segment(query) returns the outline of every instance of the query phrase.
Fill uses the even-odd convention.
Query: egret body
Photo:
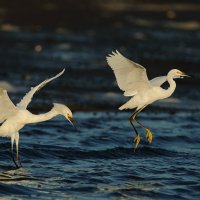
[[[16,106],[14,105],[8,96],[7,91],[3,89],[0,89],[0,121],[2,124],[0,127],[0,136],[3,137],[10,137],[11,139],[11,154],[13,161],[17,167],[21,166],[21,164],[18,151],[19,151],[19,132],[26,124],[30,124],[34,123],[41,122],[48,120],[58,115],[62,115],[68,120],[72,123],[72,113],[70,109],[66,106],[62,104],[55,103],[52,105],[54,105],[52,109],[48,112],[44,114],[40,114],[36,115],[27,110],[27,107],[29,103],[30,103],[35,92],[42,88],[44,86],[49,82],[57,78],[63,74],[65,70],[64,70],[52,78],[51,78],[44,81],[38,85],[34,87],[31,88],[31,89]],[[16,145],[16,161],[13,154],[13,150],[14,142]]]
[[[177,78],[182,78],[187,75],[177,69],[173,69],[168,72],[167,76],[163,76],[157,77],[151,80],[149,80],[147,76],[146,69],[142,66],[130,60],[125,57],[120,53],[116,51],[106,57],[108,64],[114,72],[119,88],[124,92],[124,96],[131,97],[129,101],[119,107],[119,110],[132,109],[136,109],[129,119],[129,121],[134,129],[136,136],[134,141],[135,143],[135,150],[140,142],[140,136],[135,126],[134,125],[133,121],[140,125],[146,132],[146,137],[150,144],[152,141],[152,135],[151,131],[139,122],[136,117],[145,107],[154,102],[158,100],[164,99],[170,97],[173,93],[176,87],[176,82],[173,80]],[[169,85],[169,89],[164,89],[160,86],[168,80]]]

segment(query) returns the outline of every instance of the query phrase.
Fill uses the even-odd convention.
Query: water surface
[[[73,110],[77,126],[73,127],[61,117],[33,126],[27,126],[20,132],[20,152],[23,168],[15,170],[9,156],[10,140],[6,138],[0,138],[0,196],[9,199],[112,199],[179,199],[198,200],[200,195],[200,138],[199,134],[200,130],[200,94],[199,90],[200,76],[200,42],[199,3],[195,0],[189,1],[181,0],[177,2],[171,1],[164,3],[160,0],[152,2],[144,0],[135,0],[95,1],[87,0],[82,3],[77,0],[69,1],[54,0],[41,2],[40,0],[28,1],[21,0],[20,2],[1,1],[0,16],[0,81],[6,81],[14,86],[14,91],[9,94],[14,103],[18,103],[23,96],[31,87],[52,76],[66,68],[65,74],[58,79],[50,83],[35,95],[28,109],[35,114],[50,111],[53,102],[66,104]],[[135,153],[133,141],[135,134],[127,120],[132,112],[119,112],[117,108],[123,103],[128,100],[117,87],[113,73],[106,63],[105,56],[117,49],[127,57],[145,66],[150,79],[156,76],[165,75],[171,68],[177,68],[192,75],[191,79],[177,80],[177,89],[171,98],[161,102],[157,102],[144,110],[139,117],[140,121],[153,131],[153,142],[150,146],[146,140],[144,131],[138,127],[141,137],[141,143]]]

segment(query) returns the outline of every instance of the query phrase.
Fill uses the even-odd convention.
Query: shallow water
[[[134,153],[133,144],[134,133],[127,120],[131,113],[113,112],[76,112],[75,117],[77,121],[77,127],[72,127],[65,120],[57,118],[48,122],[42,123],[36,126],[27,126],[21,133],[20,155],[23,164],[23,168],[15,170],[11,167],[13,164],[8,155],[9,143],[8,139],[1,139],[1,156],[0,193],[2,197],[7,197],[26,198],[28,195],[30,199],[56,198],[63,199],[69,198],[78,199],[104,199],[108,198],[117,199],[198,199],[200,188],[200,153],[199,144],[200,140],[199,131],[199,121],[200,113],[179,112],[172,114],[167,112],[159,113],[142,113],[139,118],[147,127],[151,128],[153,135],[153,142],[151,145],[146,142],[144,130],[139,129],[142,138],[138,150]]]

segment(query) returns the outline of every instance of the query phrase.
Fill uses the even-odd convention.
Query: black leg
[[[11,157],[16,167],[16,168],[20,168],[19,167],[16,162],[14,158],[13,151],[12,147],[11,150],[10,154],[11,152]]]
[[[129,119],[129,123],[130,122],[136,134],[136,136],[134,140],[135,145],[134,150],[136,150],[138,145],[139,145],[140,141],[140,136],[137,130],[132,121],[135,117],[135,115],[137,112],[137,111],[132,115],[131,116]]]
[[[18,131],[15,135],[15,139],[16,151],[16,160],[18,163],[20,168],[21,167],[22,167],[21,161],[19,155],[19,146],[18,148],[19,144],[19,134]]]
[[[21,163],[21,160],[19,156],[18,157],[18,162],[20,167],[23,167]]]
[[[133,128],[136,134],[137,136],[138,134],[138,132],[132,121],[133,117],[133,114],[129,119],[129,121]]]
[[[133,120],[143,128],[146,130],[146,127],[143,126],[136,118],[136,116]]]
[[[138,134],[138,132],[132,121],[135,117],[136,116],[138,111],[135,111],[131,116],[129,119],[129,121],[133,128],[136,134],[137,136]]]
[[[142,107],[142,108],[135,112],[135,114],[134,114],[132,119],[143,128],[146,130],[146,126],[145,128],[136,118],[137,116],[141,111],[142,110],[146,107]]]
[[[152,134],[150,130],[150,129],[147,128],[136,119],[136,117],[139,113],[144,107],[142,108],[139,110],[138,110],[137,114],[136,112],[134,117],[133,115],[133,120],[138,124],[144,129],[145,129],[146,133],[146,137],[149,143],[152,143]]]

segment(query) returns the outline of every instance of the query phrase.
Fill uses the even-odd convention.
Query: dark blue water
[[[160,199],[198,199],[200,188],[200,151],[199,147],[200,139],[199,131],[200,133],[199,123],[200,113],[182,112],[176,112],[174,115],[167,112],[158,113],[142,113],[139,118],[147,127],[151,128],[153,135],[153,142],[150,146],[147,142],[144,131],[138,128],[142,138],[138,150],[134,153],[133,144],[134,133],[127,120],[131,113],[113,112],[76,112],[74,115],[78,123],[77,127],[72,127],[63,118],[57,118],[48,122],[42,123],[35,126],[27,126],[20,134],[21,139],[20,150],[21,159],[24,167],[17,170],[11,169],[13,164],[8,155],[8,151],[10,143],[7,139],[1,140],[0,193],[2,197],[8,197],[38,199],[64,199],[68,198],[77,199]]]
[[[87,200],[102,199],[134,199],[199,200],[200,194],[200,94],[199,86],[200,80],[200,30],[199,17],[200,7],[196,0],[187,1],[183,0],[176,1],[168,1],[167,5],[160,0],[151,2],[145,0],[85,1],[73,0],[39,1],[41,0],[29,1],[21,0],[20,3],[1,1],[0,16],[0,87],[2,87],[2,81],[6,81],[14,86],[14,92],[8,94],[16,104],[30,88],[66,68],[65,74],[46,86],[34,96],[33,101],[28,107],[33,114],[50,111],[53,102],[66,104],[73,110],[77,126],[73,127],[60,116],[50,121],[26,127],[20,131],[20,154],[23,166],[19,169],[14,169],[14,165],[9,156],[10,138],[0,138],[0,199],[83,199]],[[119,112],[117,108],[127,100],[117,86],[112,71],[108,66],[105,59],[106,55],[115,49],[119,50],[122,54],[146,67],[149,78],[165,75],[171,68],[177,68],[193,76],[189,79],[177,80],[177,88],[171,99],[158,102],[145,109],[139,116],[139,120],[153,132],[153,143],[149,144],[146,140],[144,130],[137,127],[142,139],[138,148],[134,153],[134,140],[135,134],[127,120],[133,112]]]

